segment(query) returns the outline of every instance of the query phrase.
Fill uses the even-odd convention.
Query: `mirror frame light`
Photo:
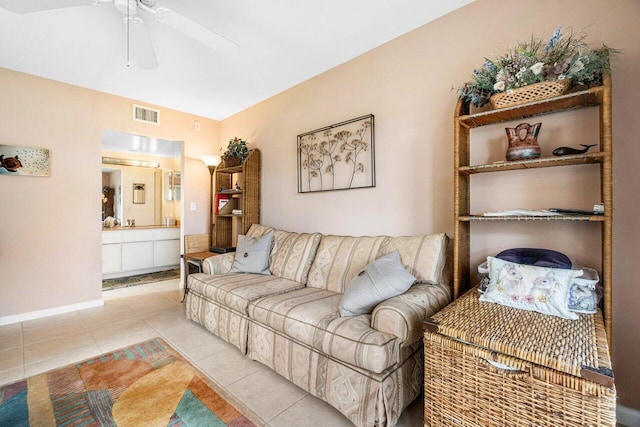
[[[160,164],[157,162],[146,161],[126,159],[115,158],[109,157],[102,157],[102,164],[107,164],[125,166],[149,167],[152,168],[159,168]]]

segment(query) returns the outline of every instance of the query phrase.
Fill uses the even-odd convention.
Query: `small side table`
[[[182,255],[184,266],[185,276],[184,289],[184,293],[183,298],[181,302],[185,301],[188,290],[188,277],[191,272],[191,266],[197,270],[196,272],[202,272],[202,266],[205,259],[219,254],[214,252],[204,251],[205,252],[200,252],[185,254]]]

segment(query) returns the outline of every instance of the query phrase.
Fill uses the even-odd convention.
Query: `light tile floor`
[[[244,404],[260,418],[265,426],[279,427],[298,426],[351,426],[350,422],[332,407],[282,378],[263,365],[244,356],[237,349],[211,334],[199,325],[185,318],[178,279],[103,292],[104,306],[0,327],[0,385],[11,383],[18,380],[158,336],[162,338],[222,388]],[[421,426],[423,415],[422,397],[420,396],[404,411],[398,426]]]

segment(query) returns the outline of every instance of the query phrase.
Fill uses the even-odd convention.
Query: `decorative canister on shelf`
[[[541,157],[541,150],[537,140],[538,135],[542,124],[538,123],[531,125],[527,123],[521,123],[515,128],[505,128],[508,139],[508,147],[506,153],[506,160],[509,161],[535,159]],[[522,135],[525,130],[526,134]]]

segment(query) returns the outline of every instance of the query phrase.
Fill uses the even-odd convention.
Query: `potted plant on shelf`
[[[598,49],[590,50],[585,42],[586,34],[582,33],[563,35],[559,27],[547,43],[532,36],[531,41],[521,42],[506,53],[492,60],[486,58],[482,68],[474,70],[472,80],[463,84],[457,91],[460,99],[480,108],[489,102],[497,109],[561,95],[575,85],[602,84],[602,74],[609,71],[609,55],[620,52],[604,45]]]
[[[222,156],[224,162],[224,166],[227,167],[237,166],[243,163],[246,158],[248,157],[249,153],[245,140],[235,137],[229,141],[226,150]]]

